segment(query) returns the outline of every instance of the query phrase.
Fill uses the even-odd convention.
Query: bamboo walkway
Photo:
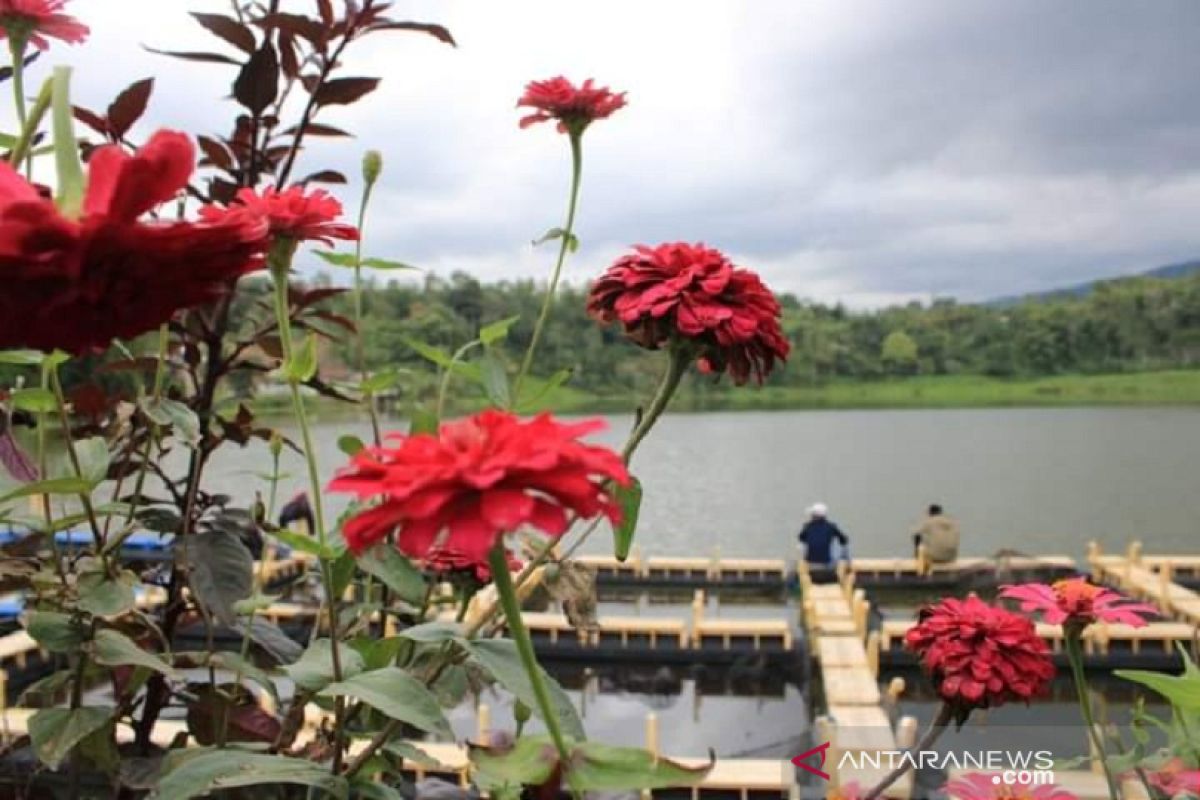
[[[819,667],[826,705],[825,713],[816,720],[817,740],[829,743],[824,768],[831,776],[830,785],[835,788],[855,781],[861,786],[873,786],[885,776],[886,768],[838,769],[843,754],[892,751],[910,746],[915,741],[916,721],[906,717],[894,731],[888,715],[881,705],[883,698],[878,686],[879,663],[878,633],[867,631],[869,605],[862,590],[854,588],[854,575],[842,566],[835,584],[814,584],[804,564],[800,562],[798,572],[802,596],[802,620]],[[883,795],[894,800],[908,800],[913,792],[913,777],[909,773],[892,785]]]
[[[1175,619],[1190,627],[1193,632],[1181,638],[1192,639],[1196,628],[1200,626],[1200,593],[1172,581],[1177,572],[1186,574],[1200,568],[1200,557],[1166,556],[1143,556],[1141,541],[1132,541],[1123,556],[1105,555],[1097,543],[1089,542],[1088,560],[1094,582],[1112,585],[1130,596],[1155,604],[1165,617]]]

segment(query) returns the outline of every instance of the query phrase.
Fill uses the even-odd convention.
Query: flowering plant
[[[66,785],[65,796],[82,797],[84,775],[99,775],[104,794],[182,799],[240,786],[292,786],[340,797],[395,797],[405,781],[405,760],[425,758],[405,734],[453,735],[444,710],[462,701],[470,679],[501,683],[547,731],[503,746],[470,747],[473,779],[494,796],[512,796],[528,785],[553,790],[643,789],[694,782],[706,772],[634,749],[589,742],[571,703],[537,662],[519,599],[562,555],[556,544],[570,536],[572,550],[607,520],[620,558],[630,550],[642,489],[629,464],[690,366],[760,382],[789,351],[779,327],[779,304],[756,276],[710,248],[675,245],[640,249],[598,280],[589,305],[599,320],[620,322],[639,345],[668,348],[662,382],[619,453],[587,440],[599,424],[520,416],[570,375],[547,370],[537,353],[565,262],[580,246],[575,232],[585,133],[626,106],[625,94],[560,78],[530,83],[517,105],[532,111],[517,124],[555,120],[571,146],[571,183],[565,222],[540,240],[559,244],[547,288],[518,367],[511,370],[497,350],[519,320],[489,321],[452,354],[415,340],[412,348],[438,368],[437,398],[411,405],[409,429],[386,434],[375,398],[404,390],[404,371],[367,368],[362,313],[363,272],[406,265],[364,255],[368,204],[384,167],[380,153],[365,155],[357,219],[347,223],[340,200],[312,184],[348,184],[347,175],[317,167],[298,178],[310,136],[348,136],[325,117],[371,94],[379,79],[342,75],[358,42],[389,31],[407,31],[455,44],[443,26],[393,19],[379,0],[318,0],[284,11],[279,3],[234,3],[232,14],[194,13],[221,51],[161,51],[166,57],[230,65],[234,119],[224,135],[161,130],[137,144],[133,138],[154,94],[154,79],[135,82],[101,111],[71,103],[69,69],[57,68],[30,104],[24,87],[31,49],[84,41],[89,29],[69,15],[66,0],[0,0],[0,31],[10,44],[17,135],[0,172],[0,363],[22,383],[0,405],[0,457],[19,485],[0,496],[0,519],[25,534],[4,554],[3,586],[25,595],[25,631],[53,662],[52,674],[25,689],[23,701],[36,706],[25,739],[40,766],[32,775],[0,756],[0,782]],[[313,395],[350,405],[370,419],[373,442],[341,438],[348,462],[335,474],[321,472],[308,415]],[[218,451],[264,442],[272,464],[246,507],[210,488],[210,467]],[[329,309],[340,289],[305,286],[292,271],[296,254],[313,243],[329,265],[352,270],[353,319]],[[258,418],[247,398],[264,378],[286,391],[294,436]],[[460,420],[447,413],[455,377],[479,384],[491,407]],[[282,458],[289,452],[303,459],[308,492],[277,510]],[[322,354],[334,339],[349,339],[356,363],[349,381],[323,376]],[[311,586],[292,586],[272,568],[271,551],[291,547],[293,568],[315,567]],[[313,601],[295,638],[277,622],[284,592]],[[327,492],[352,496],[349,512],[336,521],[325,511]],[[435,594],[448,588],[460,613],[439,619]],[[137,548],[164,538],[171,546],[159,564]],[[31,454],[10,433],[17,422],[35,431]],[[55,191],[39,186],[46,154],[54,156]],[[110,686],[103,704],[90,703],[88,691]],[[170,719],[184,719],[179,737],[165,736]],[[273,524],[303,518],[308,532]]]

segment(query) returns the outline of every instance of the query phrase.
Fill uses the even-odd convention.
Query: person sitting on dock
[[[924,545],[929,559],[934,563],[951,563],[957,560],[960,537],[959,524],[955,519],[945,514],[941,505],[933,504],[928,507],[927,516],[913,533],[914,548],[919,558],[920,546]]]
[[[848,545],[848,538],[837,525],[827,518],[828,508],[822,503],[816,503],[809,510],[809,518],[799,535],[799,541],[805,545],[805,559],[811,567],[833,568],[833,544],[836,539],[843,546]]]

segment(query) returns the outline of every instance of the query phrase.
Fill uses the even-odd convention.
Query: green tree
[[[913,374],[916,370],[918,359],[918,346],[914,339],[903,330],[897,329],[888,334],[884,340],[881,349],[881,359],[888,371],[894,374]]]

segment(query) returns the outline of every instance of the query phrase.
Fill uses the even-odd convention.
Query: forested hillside
[[[814,386],[840,381],[869,381],[919,375],[1024,378],[1079,373],[1111,373],[1194,367],[1200,360],[1200,274],[1173,279],[1139,277],[1099,283],[1087,296],[1025,302],[1005,307],[960,304],[948,299],[865,312],[809,302],[790,295],[782,296],[785,328],[794,346],[787,368],[777,371],[769,383],[779,386]],[[508,339],[509,355],[515,359],[527,343],[540,300],[540,287],[529,280],[483,284],[462,273],[446,279],[434,276],[373,284],[363,300],[368,365],[422,363],[408,343],[414,339],[451,350],[473,338],[482,323],[520,315]],[[586,316],[583,286],[562,288],[538,361],[549,371],[565,367],[575,371],[569,386],[594,395],[623,394],[649,385],[661,367],[660,361],[625,342],[617,329],[600,327]],[[343,294],[332,301],[338,314],[353,315],[349,297]],[[722,389],[694,379],[690,391],[708,394]],[[348,351],[341,358],[354,363]]]

